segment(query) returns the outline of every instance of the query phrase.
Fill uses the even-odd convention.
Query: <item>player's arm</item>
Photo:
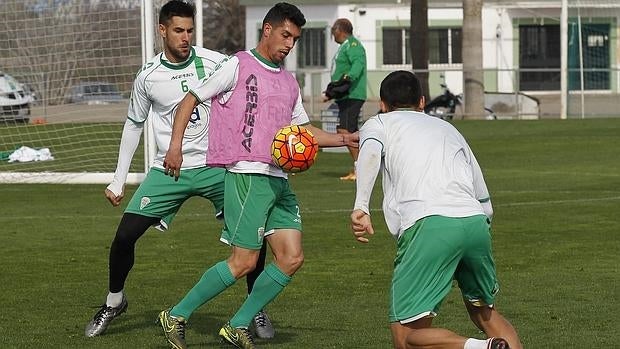
[[[124,195],[124,188],[132,159],[138,146],[143,130],[143,123],[137,123],[127,118],[123,130],[119,150],[117,165],[112,182],[106,187],[105,194],[106,197],[113,206],[118,206],[120,203]]]
[[[303,106],[301,94],[299,94],[293,113],[292,124],[298,125],[302,125],[308,129],[314,136],[320,147],[335,147],[344,146],[359,147],[359,133],[347,134],[330,133],[325,131],[310,124],[308,116]]]
[[[187,93],[178,105],[173,119],[172,133],[170,143],[166,154],[163,163],[165,173],[178,179],[183,160],[182,149],[182,144],[184,133],[194,109],[199,103],[198,99],[191,93]]]
[[[216,66],[215,70],[208,75],[197,89],[189,91],[178,105],[175,115],[173,117],[173,125],[171,138],[168,150],[165,156],[163,165],[166,174],[173,176],[175,180],[179,177],[183,159],[182,148],[183,136],[195,107],[203,101],[208,100],[232,90],[236,83],[238,68],[238,59],[235,57],[227,57]]]
[[[370,216],[369,202],[376,179],[380,170],[383,146],[381,142],[373,138],[365,139],[361,147],[356,166],[356,172],[357,176],[356,185],[356,197],[353,211],[351,214],[351,227],[354,235],[359,242],[368,243],[367,235],[372,235],[374,232]]]
[[[346,53],[351,63],[351,67],[349,71],[345,74],[352,82],[356,81],[360,79],[363,73],[366,68],[366,56],[364,48],[359,44],[355,43],[357,45],[349,47]]]
[[[471,159],[471,163],[473,178],[474,191],[476,198],[480,203],[486,216],[492,221],[493,215],[493,210],[489,192],[483,177],[482,171],[478,162],[474,155],[470,149]]]
[[[112,182],[106,188],[104,194],[113,206],[118,206],[124,197],[124,188],[132,159],[138,146],[142,133],[145,119],[147,119],[151,105],[151,102],[146,91],[146,83],[143,76],[139,72],[134,81],[130,98],[130,102],[128,108],[127,119],[123,128],[119,149],[117,165]]]
[[[330,133],[323,130],[310,124],[306,124],[305,126],[315,137],[320,147],[338,147],[342,146],[359,147],[359,135],[357,132],[352,134],[344,134]]]

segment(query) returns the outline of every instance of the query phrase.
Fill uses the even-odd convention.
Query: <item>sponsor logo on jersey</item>
[[[183,78],[191,77],[195,75],[194,74],[193,72],[187,72],[189,73],[184,73],[177,75],[171,77],[171,80],[175,80]]]
[[[192,113],[184,135],[184,139],[188,140],[192,140],[201,137],[205,135],[207,131],[208,120],[209,116],[209,108],[203,102],[195,107]],[[172,112],[172,116],[176,114],[176,106]]]
[[[242,131],[243,139],[242,144],[245,149],[248,153],[251,153],[253,131],[253,127],[255,122],[257,110],[258,92],[257,78],[254,74],[250,74],[245,82],[246,86],[246,105],[244,119],[244,127]]]

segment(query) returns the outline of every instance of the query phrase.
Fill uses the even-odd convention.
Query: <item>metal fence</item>
[[[561,103],[566,103],[569,118],[589,118],[620,117],[616,103],[620,98],[620,69],[614,67],[608,69],[568,69],[569,91],[566,101],[562,101],[560,90],[560,78],[562,73],[561,69],[484,69],[485,107],[493,110],[499,119],[521,119],[560,118]],[[332,102],[323,102],[322,94],[329,81],[329,70],[300,71],[295,72],[302,88],[306,110],[315,119],[320,119],[321,112],[328,108]],[[446,85],[452,92],[458,94],[463,92],[463,73],[461,69],[448,68],[429,69],[429,94],[431,98],[443,93],[442,84]],[[377,113],[379,98],[379,87],[382,80],[389,72],[399,69],[411,69],[407,67],[395,67],[394,69],[368,70],[367,100],[362,111],[363,118],[367,118]],[[462,111],[457,108],[457,119]],[[583,77],[583,85],[578,77]]]

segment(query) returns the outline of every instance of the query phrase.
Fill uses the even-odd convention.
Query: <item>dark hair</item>
[[[380,88],[380,98],[387,106],[391,110],[398,108],[416,107],[418,106],[423,95],[421,85],[419,79],[410,71],[399,70],[392,72],[385,77],[382,82]]]
[[[194,19],[196,11],[194,4],[186,1],[176,0],[171,0],[164,5],[161,9],[159,15],[159,24],[165,25],[167,23],[175,16],[187,18],[190,17]]]
[[[302,12],[294,5],[284,2],[280,2],[273,6],[267,13],[264,18],[263,22],[263,26],[267,23],[274,27],[278,26],[284,23],[284,21],[288,19],[290,21],[300,28],[307,22]]]
[[[353,27],[351,23],[348,19],[344,18],[340,18],[335,21],[335,22],[332,28],[334,29],[338,29],[343,32],[347,34],[351,35],[353,31]]]

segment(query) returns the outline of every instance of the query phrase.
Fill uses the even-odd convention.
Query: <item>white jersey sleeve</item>
[[[202,81],[198,87],[190,90],[190,92],[197,98],[199,102],[210,101],[212,98],[217,96],[223,98],[222,103],[226,100],[234,88],[237,82],[239,63],[237,56],[230,56],[218,63],[212,72]]]
[[[372,117],[366,121],[360,130],[360,139],[359,143],[361,148],[364,143],[369,140],[375,140],[381,144],[383,150],[383,146],[386,142],[386,131],[381,117],[378,115]]]
[[[117,197],[122,193],[133,157],[138,146],[143,130],[143,123],[136,123],[129,119],[127,119],[124,126],[119,149],[119,154],[116,168],[112,182],[108,185],[107,189],[113,192]]]
[[[137,75],[134,81],[129,103],[127,117],[135,122],[141,123],[146,121],[151,107],[152,102],[147,93],[146,88],[145,78],[145,74],[142,74],[143,68]]]
[[[379,116],[374,116],[366,121],[360,130],[360,150],[356,166],[357,179],[356,182],[356,195],[354,209],[359,209],[370,215],[369,203],[373,188],[378,174],[381,168],[383,153],[384,149],[383,145],[386,137],[385,130]]]
[[[376,179],[381,168],[383,146],[380,142],[373,138],[369,138],[361,147],[356,165],[357,180],[356,178],[356,194],[354,208],[361,210],[367,214],[370,214],[369,204],[372,192]]]
[[[123,130],[120,144],[116,170],[112,182],[108,185],[107,189],[111,191],[117,196],[121,195],[124,187],[129,170],[130,165],[141,138],[144,123],[148,117],[151,106],[151,102],[146,93],[144,76],[140,73],[144,70],[141,68],[134,81],[128,108],[127,117]]]
[[[308,124],[310,121],[307,113],[304,108],[301,95],[301,91],[300,91],[293,111],[291,124],[294,125],[301,125]]]
[[[472,151],[470,149],[471,157],[471,161],[473,180],[474,190],[476,198],[481,204],[485,214],[491,221],[493,217],[493,210],[492,206],[489,192],[483,177],[482,171],[478,162]]]

